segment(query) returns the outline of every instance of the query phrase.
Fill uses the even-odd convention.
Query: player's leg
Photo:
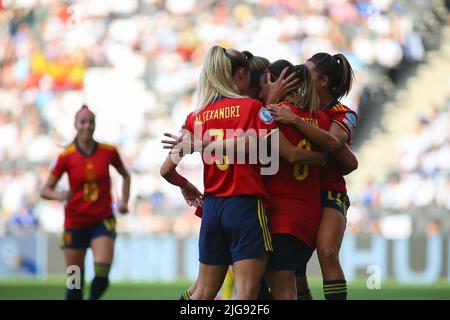
[[[61,245],[62,249],[63,247],[67,270],[69,278],[66,284],[66,300],[83,300],[84,276],[84,265],[86,249],[89,245],[85,235],[85,231],[82,229],[65,229]],[[73,273],[79,271],[79,274]],[[75,278],[79,275],[80,278]]]
[[[235,278],[235,294],[237,300],[256,300],[260,289],[261,282],[264,276],[268,259],[268,253],[273,251],[271,237],[268,226],[268,220],[261,200],[253,196],[245,196],[241,197],[235,197],[226,203],[222,218],[222,222],[230,240],[230,247],[233,263],[233,270]]]
[[[92,229],[92,235],[91,246],[94,258],[94,267],[95,275],[91,284],[89,300],[96,300],[100,298],[109,286],[109,273],[113,259],[114,250],[115,228],[115,221],[114,216],[106,219],[94,227]]]
[[[204,200],[202,209],[203,211],[199,239],[199,259],[200,263],[199,270],[199,274],[196,283],[195,290],[190,298],[193,300],[211,300],[215,298],[222,285],[228,269],[231,259],[229,252],[229,245],[226,236],[223,232],[220,220],[221,208],[224,198],[218,198],[211,196],[207,196]]]
[[[313,250],[307,246],[298,238],[289,234],[273,234],[272,236],[274,251],[269,260],[267,275],[267,279],[271,289],[271,293],[274,299],[279,300],[297,300],[297,293],[296,274],[304,277],[306,274],[306,265],[311,255]]]
[[[347,297],[347,286],[345,278],[339,259],[339,253],[345,230],[346,224],[346,211],[349,205],[348,199],[345,194],[339,193],[327,194],[328,199],[323,204],[322,216],[317,238],[317,251],[323,278],[324,295],[327,300],[345,300]]]
[[[213,300],[216,296],[220,289],[222,285],[228,269],[228,265],[211,265],[200,263],[199,274],[197,281],[197,285],[194,292],[190,298],[192,300]]]
[[[313,300],[312,294],[311,294],[310,290],[306,276],[296,276],[297,297],[297,300]]]
[[[179,300],[190,300],[191,298],[191,297],[195,291],[197,286],[198,279],[196,279],[196,280],[191,287],[190,287],[183,292],[179,298]]]
[[[299,242],[300,245],[297,250],[300,254],[300,258],[301,258],[299,266],[296,271],[296,278],[297,296],[297,300],[313,300],[308,284],[306,275],[307,265],[314,251],[314,249],[308,246],[303,242]]]

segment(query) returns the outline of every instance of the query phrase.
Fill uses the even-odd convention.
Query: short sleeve
[[[265,130],[269,132],[273,129],[278,127],[278,125],[267,108],[260,103],[254,102],[252,108],[253,106],[253,109],[256,114],[251,117],[255,120],[253,120],[252,127],[258,131],[259,133],[259,130]],[[260,134],[257,135],[261,136]]]
[[[356,113],[350,110],[346,111],[348,112],[344,112],[336,113],[331,120],[331,121],[336,123],[342,127],[347,133],[349,137],[349,141],[350,141],[357,123],[357,118]]]
[[[114,147],[112,150],[111,159],[111,166],[112,164],[115,168],[119,168],[124,167],[123,162],[117,149],[117,148]]]
[[[55,163],[54,161],[50,166],[50,171],[51,175],[52,175],[58,179],[62,176],[63,173],[67,171],[67,156],[60,154],[57,159]]]

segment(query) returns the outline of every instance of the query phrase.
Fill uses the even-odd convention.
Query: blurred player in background
[[[119,212],[128,213],[128,203],[131,179],[129,174],[123,163],[115,146],[99,143],[93,139],[95,128],[95,114],[84,104],[75,117],[75,126],[77,133],[74,140],[59,156],[47,181],[41,191],[41,195],[44,199],[61,201],[65,203],[65,213],[64,230],[62,242],[67,266],[78,266],[81,271],[81,288],[67,288],[66,295],[66,300],[83,300],[84,262],[87,248],[91,247],[93,252],[95,267],[95,276],[92,282],[89,299],[94,300],[99,299],[108,287],[109,282],[108,277],[113,258],[115,233],[115,219],[113,215],[109,166],[113,166],[123,178],[122,195],[118,207]],[[55,187],[65,171],[68,175],[70,190],[66,191],[56,191]]]
[[[322,217],[317,238],[317,246],[318,256],[322,272],[324,293],[327,300],[343,300],[347,298],[347,286],[344,274],[339,261],[339,252],[346,225],[346,214],[350,203],[346,191],[346,185],[343,176],[356,169],[358,165],[356,158],[350,165],[344,166],[335,159],[342,151],[346,143],[350,145],[353,131],[357,121],[356,113],[338,101],[350,92],[353,79],[353,71],[345,56],[341,54],[331,55],[327,53],[318,53],[309,58],[306,64],[311,73],[320,101],[320,107],[330,119],[331,123],[329,132],[312,125],[293,113],[291,109],[285,106],[279,106],[271,108],[271,112],[275,119],[282,123],[293,125],[307,137],[311,142],[331,152],[332,157],[321,173],[322,207]]]

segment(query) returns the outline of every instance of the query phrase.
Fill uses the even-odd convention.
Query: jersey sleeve
[[[190,113],[186,118],[180,130],[180,134],[184,135],[185,134],[185,130],[189,131],[190,133],[194,133],[194,121],[192,121],[193,117],[193,113]]]
[[[255,100],[252,105],[251,109],[253,114],[251,116],[252,121],[250,126],[257,131],[259,137],[263,136],[265,131],[268,133],[274,129],[278,127],[278,124],[276,123],[268,109],[258,101]]]
[[[347,110],[343,112],[339,112],[332,115],[331,121],[336,123],[342,127],[347,133],[349,137],[348,141],[350,141],[357,123],[357,117],[356,113],[349,109],[347,109]]]
[[[67,155],[60,154],[57,159],[56,162],[57,163],[52,163],[50,167],[50,171],[51,175],[59,179],[66,170],[67,172]]]
[[[123,162],[118,151],[116,147],[115,146],[112,150],[111,157],[111,165],[112,165],[116,168],[123,168],[124,166]]]

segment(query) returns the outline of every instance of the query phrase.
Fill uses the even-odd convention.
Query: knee
[[[338,263],[339,261],[339,251],[337,248],[331,247],[323,247],[318,249],[318,254],[319,260],[323,263]]]
[[[217,294],[217,291],[212,289],[213,288],[206,287],[202,287],[198,286],[196,287],[194,292],[191,296],[191,300],[214,300]]]
[[[235,293],[237,301],[238,300],[256,300],[258,296],[259,290],[259,284],[255,283],[256,284],[250,283],[245,283],[240,285],[236,283]]]

